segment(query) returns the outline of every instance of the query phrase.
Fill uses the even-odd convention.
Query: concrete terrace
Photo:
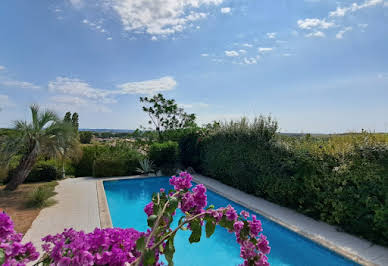
[[[341,254],[363,265],[388,265],[388,249],[371,243],[367,241],[342,232],[338,232],[335,227],[329,225],[312,219],[294,211],[277,205],[245,193],[214,180],[200,175],[194,175],[194,180],[198,183],[204,184],[207,188],[216,192],[236,202],[245,207],[253,210],[286,227],[331,249],[335,250]],[[102,184],[102,180],[115,180],[120,179],[135,178],[136,176],[131,177],[111,178],[98,179],[85,177],[60,181],[56,189],[57,194],[55,198],[58,202],[57,204],[48,208],[42,210],[24,237],[24,241],[32,241],[37,247],[41,247],[41,238],[46,235],[60,233],[66,228],[72,227],[77,230],[82,230],[89,232],[93,230],[97,227],[107,227],[111,226],[110,219]]]

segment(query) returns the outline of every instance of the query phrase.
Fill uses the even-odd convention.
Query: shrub
[[[80,142],[83,144],[90,144],[93,136],[93,133],[89,131],[80,131],[79,134]]]
[[[136,170],[139,165],[138,161],[144,157],[141,153],[133,149],[129,144],[123,143],[117,143],[115,146],[105,145],[84,146],[82,158],[74,165],[76,176],[89,176],[102,177],[131,175],[136,174]]]
[[[139,160],[139,163],[140,167],[136,169],[137,172],[141,174],[148,174],[153,173],[155,172],[154,165],[153,161],[152,161],[147,158],[143,158],[145,159]]]
[[[346,231],[373,241],[379,244],[388,245],[387,225],[388,201],[388,148],[387,141],[381,136],[367,133],[317,138],[309,136],[303,137],[282,137],[276,134],[277,124],[270,119],[261,117],[250,124],[245,120],[224,124],[219,128],[213,131],[201,142],[200,149],[201,168],[203,173],[246,192],[251,193],[271,201],[297,210],[312,217],[340,227]]]
[[[178,159],[178,142],[168,141],[167,142],[159,143],[154,143],[150,146],[149,157],[156,165],[157,167],[167,169],[173,169]]]
[[[42,160],[36,163],[28,176],[25,181],[25,183],[44,182],[46,182],[56,180],[61,178],[61,171],[58,171],[55,160],[50,160],[46,161]],[[7,183],[15,173],[17,168],[13,168],[8,171],[8,176],[6,180],[6,184]]]
[[[40,185],[35,188],[31,194],[27,202],[27,206],[31,208],[41,208],[50,205],[54,203],[54,201],[49,201],[49,197],[50,198],[56,194],[54,191],[55,187],[57,184],[57,182],[51,182],[53,183],[42,185]]]
[[[127,168],[126,161],[115,158],[106,159],[102,158],[101,158],[94,160],[93,171],[93,176],[96,177],[100,177],[119,176],[130,175],[127,170]]]

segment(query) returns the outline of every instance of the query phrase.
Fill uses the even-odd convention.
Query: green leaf
[[[5,260],[5,253],[3,249],[0,249],[0,265],[4,265],[3,264]]]
[[[206,228],[206,237],[209,238],[215,231],[216,225],[213,221],[209,219],[208,221],[207,219],[205,230]]]
[[[145,247],[145,238],[144,236],[140,238],[136,241],[136,248],[138,251],[142,251]]]
[[[168,204],[167,212],[171,214],[175,211],[178,206],[178,199],[174,197],[171,197],[169,201],[169,206]]]
[[[144,256],[144,260],[143,262],[145,266],[148,265],[154,265],[155,259],[155,252],[151,250],[146,250]]]
[[[155,222],[157,218],[157,217],[156,215],[152,215],[148,217],[147,222],[148,226],[152,228],[153,227]]]
[[[209,205],[207,209],[205,210],[213,209],[216,207],[213,205]]]
[[[175,252],[174,241],[175,234],[174,234],[167,240],[165,249],[164,253],[169,266],[173,266],[174,265],[173,261],[173,257]]]
[[[189,242],[192,243],[199,242],[201,238],[201,236],[202,230],[201,225],[199,220],[194,220],[190,222],[190,227],[192,231],[192,233],[189,238]]]

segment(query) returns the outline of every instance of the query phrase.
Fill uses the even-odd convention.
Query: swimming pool
[[[127,228],[134,228],[140,231],[146,231],[147,227],[147,216],[143,210],[145,205],[151,201],[152,192],[157,192],[160,188],[171,189],[167,177],[156,177],[154,178],[147,178],[107,181],[103,182],[112,221],[114,227]],[[273,222],[258,214],[255,215],[262,221],[264,232],[270,242],[271,252],[268,257],[271,265],[304,265],[308,266],[313,265],[357,265],[357,264],[340,256],[333,252]],[[176,247],[176,252],[174,256],[175,265],[180,266],[227,265],[233,266],[243,263],[239,256],[239,246],[235,240],[235,236],[224,229],[217,227],[216,231],[211,238],[207,239],[203,233],[200,243],[190,244],[188,240],[191,232],[187,231],[179,231],[175,239]],[[231,205],[239,212],[245,208],[240,205],[225,198],[218,194],[208,190],[208,203],[213,204],[216,208],[224,206]],[[181,216],[177,214],[178,219]],[[176,227],[176,224],[171,227]]]

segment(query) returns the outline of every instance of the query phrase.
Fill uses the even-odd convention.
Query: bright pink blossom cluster
[[[17,266],[24,265],[29,262],[36,260],[39,256],[39,254],[34,247],[31,242],[24,244],[21,243],[22,239],[22,235],[15,232],[12,220],[8,215],[4,213],[0,213],[0,252],[3,252],[4,260],[2,265],[7,266]]]
[[[256,219],[255,215],[251,215],[251,220],[247,220],[250,215],[247,211],[242,211],[239,216],[234,208],[230,204],[226,208],[210,209],[204,212],[207,202],[206,189],[204,185],[200,184],[189,190],[192,186],[192,176],[188,173],[182,172],[179,176],[170,178],[170,184],[174,186],[175,190],[179,192],[180,202],[179,208],[185,213],[189,213],[193,215],[204,213],[201,222],[202,225],[207,215],[213,217],[215,223],[226,227],[230,232],[234,232],[236,236],[236,239],[240,246],[240,255],[244,260],[244,265],[269,265],[267,256],[266,255],[270,253],[269,243],[264,235],[261,234],[262,230],[261,221]],[[148,214],[152,214],[152,212],[146,212]]]
[[[141,255],[136,249],[136,240],[145,234],[132,229],[109,228],[105,229],[100,229],[96,228],[93,232],[87,234],[82,231],[76,231],[73,229],[66,229],[63,233],[52,236],[48,235],[42,239],[45,243],[42,247],[55,265],[124,265],[132,262]]]

